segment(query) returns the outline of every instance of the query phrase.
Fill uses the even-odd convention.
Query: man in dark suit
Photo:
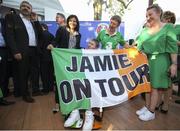
[[[15,69],[12,66],[12,57],[10,53],[10,51],[6,44],[8,42],[6,41],[7,37],[5,31],[5,22],[4,18],[1,18],[0,21],[1,23],[0,27],[1,25],[0,33],[2,34],[1,38],[0,47],[0,54],[1,58],[0,65],[0,72],[1,76],[0,81],[0,86],[2,90],[4,98],[5,96],[6,98],[9,94],[9,90],[8,88],[9,82],[9,78],[12,77],[13,77],[14,93],[15,97],[18,97],[20,95],[20,91],[19,86],[18,86],[16,81],[16,77],[14,77],[13,69]],[[13,10],[15,9],[11,9],[8,13],[8,14],[15,13],[17,13]]]
[[[4,31],[5,26],[5,22],[3,18],[1,18],[0,21],[0,75],[1,73],[0,82],[0,87],[5,97],[6,95],[7,97],[9,90],[8,92],[8,88],[7,84],[8,86],[6,79],[7,75],[7,71],[8,57],[8,51],[5,40],[5,29]]]
[[[54,88],[54,80],[55,82],[54,74],[53,63],[51,53],[51,51],[47,49],[47,47],[54,39],[53,33],[52,35],[48,30],[48,26],[46,24],[42,23],[41,25],[43,30],[42,37],[40,44],[41,53],[40,56],[40,66],[41,76],[43,87],[42,91],[44,94],[48,94],[48,92],[53,90]]]
[[[5,17],[6,27],[6,33],[8,37],[7,41],[7,45],[8,45],[14,58],[14,60],[13,65],[16,70],[16,72],[17,82],[20,87],[22,96],[24,101],[29,103],[33,103],[34,99],[32,98],[28,89],[28,80],[30,77],[31,83],[32,84],[34,84],[35,77],[32,75],[38,71],[37,67],[38,63],[37,55],[38,47],[38,39],[40,36],[42,29],[40,23],[37,21],[32,21],[31,17],[32,13],[32,6],[29,2],[25,1],[22,1],[20,5],[20,14],[10,14]]]
[[[6,80],[7,74],[7,64],[8,54],[8,50],[5,43],[5,35],[4,28],[5,26],[4,19],[0,19],[0,75],[1,73],[0,82],[0,106],[2,105],[4,106],[14,104],[15,102],[8,101],[4,99],[4,96],[7,96],[8,92],[8,84]]]

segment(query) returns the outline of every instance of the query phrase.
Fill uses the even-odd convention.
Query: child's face
[[[97,49],[96,44],[94,41],[89,41],[88,45],[88,49]]]

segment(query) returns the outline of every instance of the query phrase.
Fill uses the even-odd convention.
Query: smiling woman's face
[[[149,9],[146,13],[146,19],[148,24],[151,25],[152,25],[156,22],[160,20],[160,15],[162,15],[153,8],[151,9]]]
[[[77,22],[75,18],[73,16],[69,21],[68,23],[70,28],[71,29],[75,29],[77,26]]]

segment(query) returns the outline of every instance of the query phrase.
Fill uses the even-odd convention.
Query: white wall
[[[125,24],[125,40],[131,39],[135,39],[135,38],[142,28],[142,27],[145,22],[145,15],[146,9],[148,5],[148,0],[134,0],[130,5],[130,10],[126,10],[124,15],[123,20]]]
[[[55,21],[56,15],[56,13],[60,12],[58,13],[63,13],[66,17],[67,19],[68,14],[64,12],[59,11],[59,10],[46,7],[44,7],[45,17],[45,21]]]
[[[148,0],[134,0],[131,4],[130,6],[131,10],[126,10],[126,12],[123,18],[123,20],[125,23],[125,40],[132,39],[136,38],[137,34],[139,33],[142,28],[142,27],[145,22],[146,9],[148,6]],[[169,10],[175,13],[176,15],[176,24],[180,24],[180,9],[179,2],[180,0],[158,0],[154,3],[160,4],[158,5],[165,11]]]
[[[180,24],[180,3],[179,5],[180,0],[157,0],[156,3],[158,3],[161,7],[163,10],[163,11],[167,11],[168,10],[174,12],[176,15],[176,24]]]
[[[93,7],[92,3],[89,5],[87,4],[89,0],[59,0],[65,12],[70,13],[68,14],[73,14],[77,15],[79,20],[82,21],[92,21],[94,17],[93,16],[94,12],[93,14]]]

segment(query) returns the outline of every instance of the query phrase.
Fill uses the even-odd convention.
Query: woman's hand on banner
[[[51,50],[55,47],[51,44],[49,44],[47,47],[48,50]]]
[[[124,44],[124,48],[129,49],[127,48],[131,48],[131,44],[130,46],[127,42]]]
[[[14,54],[14,58],[18,61],[22,60],[22,56],[21,53],[16,53],[18,54]]]

